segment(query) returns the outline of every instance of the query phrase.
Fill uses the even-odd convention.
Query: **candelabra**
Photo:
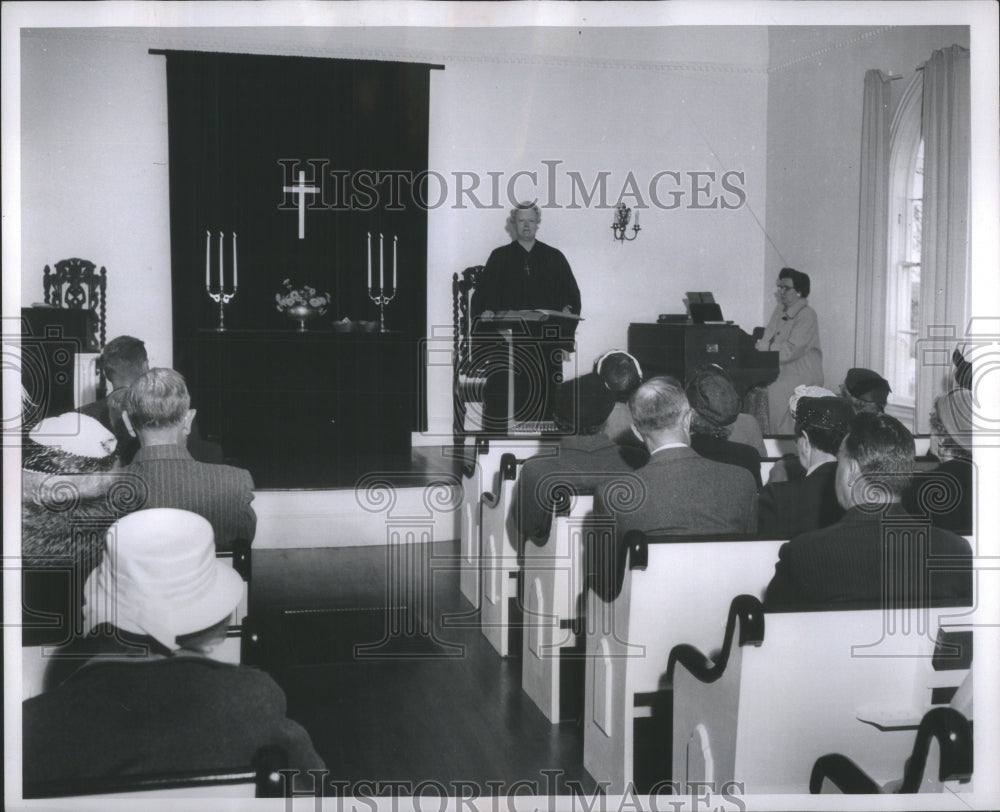
[[[372,256],[372,236],[370,231],[367,235],[367,260],[368,296],[379,308],[379,333],[387,332],[385,325],[384,311],[386,306],[395,298],[397,291],[396,281],[397,277],[397,251],[398,237],[393,235],[392,256],[392,276],[391,293],[387,293],[384,280],[384,235],[380,233],[378,243],[378,288],[373,287]]]
[[[631,237],[627,237],[627,227],[631,217],[632,210],[627,207],[622,201],[616,209],[615,221],[612,225],[614,239],[624,242],[634,240],[641,229],[638,221],[639,217],[638,212],[636,212],[635,222],[632,228],[633,233]]]
[[[237,290],[238,271],[237,256],[237,234],[232,232],[233,266],[233,283],[231,292],[225,292],[224,271],[224,253],[223,232],[219,232],[219,264],[218,287],[217,292],[213,292],[211,284],[211,247],[210,243],[211,235],[210,231],[206,231],[206,266],[205,285],[207,295],[219,306],[218,326],[213,329],[217,331],[225,331],[226,327],[224,322],[225,306],[235,297]]]
[[[379,308],[379,332],[383,333],[387,332],[385,325],[385,319],[384,315],[385,307],[388,304],[394,299],[397,291],[394,285],[391,289],[391,294],[387,294],[384,286],[377,289],[369,286],[368,291],[368,296]],[[376,294],[376,289],[380,292]]]

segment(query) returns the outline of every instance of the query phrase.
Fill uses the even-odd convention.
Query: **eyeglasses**
[[[783,285],[779,284],[776,286],[779,291],[787,291],[792,290],[794,289],[794,285]]]

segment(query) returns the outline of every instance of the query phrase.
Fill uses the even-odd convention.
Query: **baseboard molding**
[[[393,540],[397,543],[444,541],[459,538],[460,493],[452,499],[440,498],[440,493],[428,500],[426,487],[393,489],[394,499],[371,497],[367,503],[354,489],[277,491],[277,490],[256,491],[253,506],[257,516],[257,531],[253,546],[257,549],[374,546],[383,545]]]

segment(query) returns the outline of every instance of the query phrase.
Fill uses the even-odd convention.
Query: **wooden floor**
[[[457,542],[403,545],[390,551],[383,547],[254,551],[251,614],[263,623],[266,666],[288,695],[288,715],[305,726],[334,781],[347,782],[348,794],[485,796],[510,794],[535,795],[594,793],[595,783],[582,767],[582,727],[572,722],[551,726],[521,690],[520,659],[501,660],[479,631],[474,609],[458,591]]]

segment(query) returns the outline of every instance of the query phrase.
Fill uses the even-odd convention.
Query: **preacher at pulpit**
[[[506,228],[513,238],[512,242],[493,250],[477,281],[470,305],[471,316],[489,318],[507,311],[548,310],[579,316],[581,309],[580,291],[569,264],[560,250],[536,240],[535,236],[541,219],[540,208],[534,203],[519,203],[510,213]],[[513,415],[507,414],[511,406],[507,401],[507,370],[496,362],[487,370],[484,397],[484,429],[506,427],[508,418],[513,416],[516,421],[546,419],[551,417],[550,392],[561,376],[561,353],[572,351],[575,320],[556,327],[558,334],[532,348],[521,346],[514,374],[514,392]]]

